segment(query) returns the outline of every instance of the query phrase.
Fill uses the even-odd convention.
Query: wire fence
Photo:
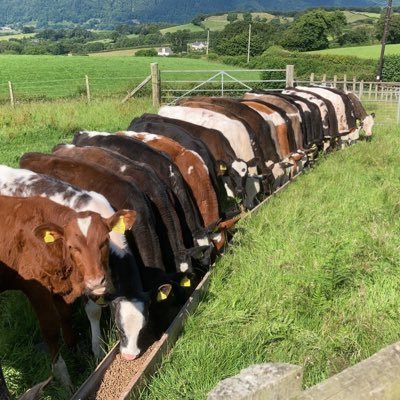
[[[294,79],[294,73],[291,65],[284,69],[262,70],[159,70],[160,102],[170,104],[183,97],[199,95],[212,96],[240,96],[248,90],[257,89],[280,90],[287,86],[298,85],[316,85],[329,86],[353,92],[359,96],[369,113],[378,110],[376,124],[400,124],[400,82],[365,82],[355,78],[347,79],[346,74],[340,78],[336,75],[329,79],[324,75],[318,77],[313,74],[307,79]],[[133,91],[136,96],[152,96],[152,84],[143,84],[147,76],[117,76],[91,77],[87,74],[79,77],[71,77],[63,79],[33,80],[0,82],[0,104],[10,104],[14,106],[26,102],[53,101],[59,99],[87,99],[87,101],[110,98],[127,100]]]
[[[128,93],[144,79],[144,76],[111,76],[100,78],[92,78],[89,76],[85,75],[81,77],[52,80],[26,81],[12,81],[0,83],[0,104],[9,104],[14,105],[19,103],[39,101],[51,101],[59,99],[88,98],[86,99],[119,98],[124,96]],[[149,95],[152,90],[144,88],[140,95]]]
[[[312,73],[309,80],[296,80],[296,85],[319,85],[332,87],[355,93],[361,100],[365,108],[370,112],[376,112],[376,125],[400,124],[400,82],[374,82],[358,80],[355,77],[348,81],[344,75],[340,80],[336,75],[329,80],[325,75],[317,79]]]

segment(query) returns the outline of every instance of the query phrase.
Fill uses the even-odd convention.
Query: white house
[[[173,55],[173,52],[170,47],[162,47],[157,50],[157,54],[160,56],[168,56]]]
[[[206,49],[207,47],[207,43],[201,42],[195,42],[190,45],[192,50],[201,51]]]

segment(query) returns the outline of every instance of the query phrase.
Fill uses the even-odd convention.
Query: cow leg
[[[72,329],[72,306],[66,303],[62,298],[58,296],[54,296],[53,300],[58,312],[60,319],[62,334],[64,342],[67,346],[71,347],[75,345],[76,341],[75,336]]]
[[[93,300],[89,299],[85,305],[85,311],[88,317],[90,323],[91,329],[92,350],[95,357],[98,362],[104,355],[104,351],[101,347],[101,339],[100,320],[102,312],[101,306],[95,303]]]
[[[66,365],[59,352],[60,346],[60,330],[61,328],[60,317],[53,301],[53,297],[49,291],[35,281],[24,281],[21,289],[28,298],[38,319],[42,335],[44,340],[48,346],[52,365],[52,370],[55,377],[72,393],[73,387]]]

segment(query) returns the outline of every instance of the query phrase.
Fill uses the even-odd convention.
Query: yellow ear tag
[[[96,300],[95,304],[96,302],[96,304],[101,306],[106,304],[106,302],[103,296],[101,296]]]
[[[226,171],[227,169],[227,167],[226,166],[221,164],[220,167],[220,171]]]
[[[55,242],[55,239],[53,235],[50,231],[46,231],[44,236],[43,239],[45,243],[51,243]]]
[[[189,287],[191,286],[191,282],[189,278],[185,276],[185,277],[182,278],[180,282],[180,286],[183,287]]]
[[[168,297],[163,291],[159,290],[157,294],[157,302],[165,301],[164,300]]]
[[[126,227],[125,223],[124,218],[125,217],[121,216],[118,221],[114,226],[112,230],[117,233],[124,234],[125,230],[126,232]]]

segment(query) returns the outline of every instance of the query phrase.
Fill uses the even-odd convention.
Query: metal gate
[[[214,96],[240,96],[245,92],[254,89],[282,90],[286,86],[288,86],[288,80],[292,79],[291,68],[284,69],[270,69],[266,70],[262,69],[242,70],[160,70],[160,93],[161,103],[166,104],[173,104],[181,98],[186,97],[199,95]]]

